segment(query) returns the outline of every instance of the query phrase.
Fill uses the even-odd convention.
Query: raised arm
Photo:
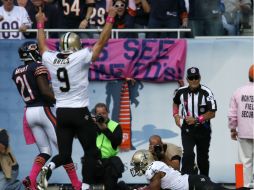
[[[79,28],[83,28],[83,29],[87,28],[87,27],[89,23],[90,18],[93,12],[93,10],[95,7],[95,1],[93,0],[86,0],[87,9],[86,12],[85,17],[81,22],[79,26]]]
[[[116,9],[115,7],[111,7],[109,10],[107,20],[106,18],[106,23],[100,35],[99,39],[95,44],[92,49],[93,52],[92,61],[93,62],[98,58],[100,53],[110,37],[112,28],[113,27],[114,19],[115,15],[116,17]]]
[[[151,8],[148,2],[146,1],[148,0],[141,0],[141,4],[143,8],[145,13],[150,13]]]
[[[39,10],[37,14],[36,15],[37,26],[38,32],[37,34],[38,44],[40,51],[41,55],[48,49],[46,43],[46,39],[44,29],[44,24],[46,20],[45,14],[42,12],[42,8],[40,7],[39,6]]]

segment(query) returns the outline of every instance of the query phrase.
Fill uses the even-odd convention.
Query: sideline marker
[[[244,186],[244,182],[243,171],[243,164],[241,163],[236,163],[235,166],[235,176],[236,188],[240,188]]]
[[[122,142],[120,146],[120,149],[126,151],[131,149],[131,120],[130,95],[129,91],[128,82],[126,81],[124,81],[122,85],[121,93],[120,98],[120,104],[119,119],[119,123],[122,128],[123,136]]]

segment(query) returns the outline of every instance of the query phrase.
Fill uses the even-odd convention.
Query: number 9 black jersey
[[[47,106],[51,106],[52,105],[47,102],[46,102],[41,94],[37,84],[36,77],[40,76],[41,75],[46,75],[48,78],[48,73],[47,69],[44,65],[33,62],[26,65],[22,65],[14,69],[13,73],[12,78],[16,85],[18,90],[24,101],[26,105],[26,107]]]

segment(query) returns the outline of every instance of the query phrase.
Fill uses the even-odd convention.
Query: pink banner
[[[128,78],[133,78],[139,80],[154,82],[165,82],[183,79],[186,59],[187,42],[183,39],[110,39],[109,42],[102,51],[98,60],[90,66],[90,80],[112,80]],[[47,40],[50,50],[56,50],[58,46],[58,40],[52,39]],[[91,47],[98,40],[94,39],[86,39],[82,41],[83,47]]]

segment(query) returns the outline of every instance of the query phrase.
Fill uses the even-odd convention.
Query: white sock
[[[89,184],[83,183],[82,184],[82,190],[88,190],[90,186]]]
[[[55,163],[54,162],[50,162],[47,166],[52,170],[56,169],[55,168]]]

